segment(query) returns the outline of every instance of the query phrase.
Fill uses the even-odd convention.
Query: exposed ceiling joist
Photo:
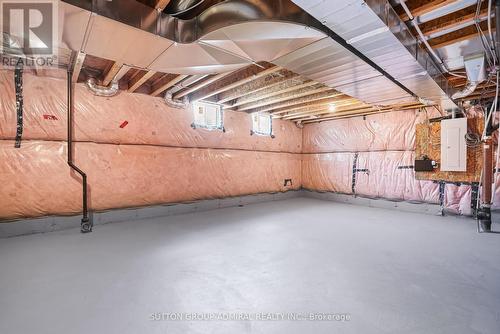
[[[296,117],[291,121],[298,122],[302,122],[315,119],[320,119],[326,117],[335,117],[349,115],[355,115],[360,113],[369,112],[373,112],[371,111],[378,112],[385,109],[378,109],[370,106],[366,107],[358,107],[351,108],[343,111],[336,111],[334,112],[326,110],[327,111],[317,113],[313,115],[305,115],[301,117]]]
[[[432,48],[437,49],[466,40],[470,39],[480,34],[479,33],[475,25],[471,25],[466,27],[435,38],[429,39],[428,42]],[[484,21],[479,24],[482,31],[485,32],[487,31],[487,23],[488,22]],[[495,25],[495,21],[493,21],[493,28]]]
[[[435,19],[418,25],[419,26],[423,34],[427,36],[451,29],[467,23],[473,23],[476,15],[476,4],[457,11]],[[483,5],[480,14],[480,18],[484,18],[487,13],[487,1],[483,3]]]
[[[299,91],[295,91],[284,93],[265,99],[261,99],[257,102],[244,105],[235,109],[238,111],[245,111],[254,109],[283,102],[297,99],[310,96],[313,96],[319,93],[326,92],[334,92],[333,88],[323,86],[315,88],[311,89],[309,88],[304,88]]]
[[[457,1],[455,0],[410,0],[406,1],[406,5],[414,17],[417,17],[421,15],[425,14],[449,4]],[[409,20],[408,16],[405,12],[401,5],[396,7],[396,11],[402,20],[405,21]]]
[[[102,85],[105,86],[109,85],[110,83],[115,77],[122,68],[123,64],[118,62],[114,62],[110,69],[107,72],[103,80],[102,81]]]
[[[82,68],[85,60],[86,54],[82,52],[76,52],[74,55],[73,71],[72,76],[72,82],[75,83],[77,82]]]
[[[162,83],[157,86],[153,86],[152,91],[149,95],[156,96],[157,96],[166,90],[172,87],[181,81],[185,79],[189,75],[177,75],[172,78],[168,79],[166,82]]]
[[[327,91],[323,92],[317,93],[316,94],[299,98],[284,102],[277,103],[270,105],[249,110],[246,112],[271,112],[275,110],[287,108],[299,105],[321,100],[325,100],[343,95],[344,94],[334,91]]]
[[[288,107],[276,109],[271,112],[274,116],[279,117],[287,115],[296,112],[310,111],[322,107],[331,103],[336,103],[344,98],[340,97],[332,97],[334,98],[329,98],[322,100],[314,102],[307,102],[296,105],[292,107]],[[346,96],[347,99],[351,97]]]
[[[292,92],[313,86],[319,84],[316,82],[311,80],[301,79],[295,79],[286,81],[274,86],[268,87],[258,92],[252,92],[244,97],[238,99],[230,105],[231,108],[246,104],[283,94]]]
[[[325,115],[315,118],[305,119],[301,122],[305,124],[316,122],[325,121],[343,118],[347,118],[355,116],[362,116],[387,112],[398,110],[398,111],[403,110],[417,109],[425,106],[423,105],[417,102],[418,103],[412,103],[392,106],[384,107],[379,109],[375,108],[370,110],[366,108],[361,108],[351,111],[343,113],[336,113],[332,115]]]
[[[362,107],[371,107],[355,99],[348,99],[341,103],[336,103],[336,111],[331,111],[328,105],[325,105],[316,109],[312,111],[306,111],[291,113],[282,116],[282,119],[289,120],[299,118],[310,115],[318,114],[322,112],[331,112],[329,113],[347,111],[358,109]]]
[[[260,66],[252,65],[241,70],[237,71],[223,79],[216,82],[194,93],[190,97],[191,101],[203,100],[232,89],[257,79],[279,71],[283,68],[273,65],[263,70]]]
[[[154,6],[157,10],[162,11],[164,10],[171,1],[172,0],[156,0],[155,2],[155,6]]]
[[[219,94],[217,103],[221,103],[222,104],[234,100],[238,99],[242,97],[255,94],[260,93],[265,90],[270,89],[287,81],[298,77],[298,75],[290,71],[286,70],[281,70],[283,71],[276,72],[272,74],[255,80]]]
[[[179,92],[174,94],[173,97],[175,99],[179,99],[187,95],[197,91],[204,87],[205,87],[219,80],[220,80],[228,75],[233,72],[224,72],[226,73],[222,73],[215,75],[211,76],[194,85]]]
[[[129,85],[128,92],[133,92],[135,91],[156,73],[156,71],[148,70],[147,72],[143,74],[139,73],[137,74],[130,80]]]

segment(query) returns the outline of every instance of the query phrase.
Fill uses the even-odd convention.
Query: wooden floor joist
[[[437,49],[463,41],[471,39],[479,35],[476,25],[472,25],[466,27],[435,38],[430,39],[428,40],[429,44],[433,49]],[[487,23],[488,22],[484,21],[479,24],[481,29],[485,33],[487,33]],[[491,26],[495,26],[494,20]]]
[[[237,71],[221,80],[220,80],[197,91],[190,95],[190,100],[195,101],[207,99],[221,93],[232,89],[257,79],[279,71],[283,68],[272,65],[264,70],[260,67],[256,65],[252,65],[241,70]]]
[[[472,24],[476,15],[476,9],[477,5],[473,5],[460,10],[459,10],[427,22],[419,24],[419,26],[423,34],[427,36],[431,35],[457,27],[461,25],[469,23]],[[482,8],[480,12],[480,18],[484,18],[487,14],[487,1],[483,3]]]
[[[215,75],[211,76],[193,85],[192,86],[182,90],[174,95],[173,98],[175,99],[179,99],[198,90],[211,84],[219,80],[220,80],[228,75],[233,72],[225,72]]]
[[[284,93],[268,98],[261,99],[256,102],[243,105],[234,110],[241,111],[245,111],[255,109],[262,107],[284,102],[292,100],[315,95],[319,93],[327,92],[331,93],[335,91],[329,87],[322,86],[320,87],[308,87],[304,88],[299,91],[295,91]]]
[[[156,73],[156,71],[150,70],[143,74],[139,73],[137,74],[130,80],[129,85],[128,92],[133,92],[135,91],[149,79]]]
[[[260,91],[252,93],[252,92],[245,96],[236,100],[234,103],[230,104],[231,109],[232,108],[251,103],[265,99],[277,96],[282,94],[294,92],[300,90],[313,86],[318,85],[318,83],[314,81],[310,80],[305,80],[293,79],[280,83],[279,85],[268,87]]]
[[[255,80],[219,94],[217,102],[222,104],[247,96],[255,94],[260,93],[264,90],[271,89],[287,81],[290,81],[297,78],[298,80],[302,82],[302,79],[298,79],[299,75],[287,70],[281,70],[281,71],[273,73],[269,75]]]
[[[114,62],[110,69],[109,69],[105,75],[103,80],[102,81],[102,85],[104,86],[108,86],[110,83],[115,77],[118,72],[119,72],[123,65],[123,63],[115,62]]]
[[[307,104],[312,102],[321,100],[325,100],[343,95],[344,94],[334,91],[327,91],[323,92],[317,93],[316,94],[299,98],[284,102],[277,103],[253,109],[247,110],[247,112],[271,112],[277,110],[284,109],[303,104]]]
[[[188,77],[188,75],[171,75],[168,80],[164,83],[159,85],[160,86],[154,86],[150,95],[154,96],[158,96],[159,95],[163,92],[172,87],[181,81]]]
[[[433,11],[449,4],[457,1],[455,0],[410,0],[406,1],[406,5],[414,17],[418,17],[419,16]],[[403,21],[408,21],[409,17],[404,10],[400,4],[395,9],[398,14]]]

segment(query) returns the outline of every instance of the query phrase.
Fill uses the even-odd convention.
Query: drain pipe
[[[70,65],[67,71],[67,162],[71,169],[81,175],[82,179],[82,191],[83,195],[82,202],[82,206],[83,216],[81,220],[81,233],[87,233],[92,231],[92,223],[89,218],[88,209],[87,196],[87,175],[79,168],[74,164],[73,159],[73,89],[72,76],[73,72]]]
[[[497,112],[499,88],[498,74],[500,76],[498,65],[500,62],[500,51],[496,43],[497,49],[495,53],[497,58],[496,60],[497,66],[495,69],[497,77],[496,83],[496,93],[495,98],[491,107],[486,109],[485,117],[486,121],[483,139],[483,172],[481,204],[477,215],[479,232],[491,232],[491,211],[493,187],[493,140],[492,136],[494,131],[498,130],[498,123],[494,126],[492,125],[493,119],[493,113]],[[495,2],[496,28],[496,35],[500,37],[500,26],[497,24],[500,23],[500,0],[496,0]]]

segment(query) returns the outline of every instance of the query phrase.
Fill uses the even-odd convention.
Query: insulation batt
[[[76,84],[75,88],[74,131],[74,161],[88,175],[89,195],[89,209],[96,210],[140,206],[234,196],[256,193],[284,191],[301,188],[301,131],[291,122],[275,120],[273,124],[274,140],[268,136],[250,135],[251,119],[247,113],[226,112],[224,116],[225,132],[191,128],[193,117],[191,110],[170,109],[162,99],[140,94],[121,93],[111,98],[98,97],[91,94],[83,84]],[[66,81],[57,78],[37,77],[26,72],[23,78],[24,112],[23,140],[20,149],[14,148],[16,124],[14,81],[12,71],[0,71],[1,106],[0,125],[0,218],[8,219],[58,214],[77,214],[81,212],[81,177],[72,172],[67,163],[66,138],[67,132]],[[284,186],[284,179],[292,179],[293,185]]]
[[[191,128],[193,118],[191,110],[181,110],[168,107],[161,98],[123,92],[112,98],[97,97],[90,93],[83,84],[76,84],[75,89],[74,160],[88,175],[90,209],[97,210],[179,202],[303,188],[314,190],[353,194],[352,183],[355,172],[354,194],[361,196],[420,202],[439,203],[439,188],[437,183],[416,180],[412,167],[414,158],[415,125],[439,114],[429,110],[429,114],[415,110],[401,111],[308,124],[301,130],[289,121],[273,120],[274,139],[264,136],[250,135],[251,119],[247,113],[224,112],[225,132]],[[77,214],[81,212],[81,179],[66,164],[66,84],[64,73],[56,72],[55,77],[38,77],[26,72],[24,76],[24,129],[21,149],[14,149],[16,126],[14,79],[13,71],[2,70],[0,76],[0,220],[58,214]],[[445,209],[460,214],[470,214],[470,186],[458,186],[447,184],[445,190]],[[500,188],[496,187],[495,206],[500,205]],[[284,187],[284,179],[293,179],[293,186]],[[496,174],[495,183],[500,185],[500,178]],[[357,165],[352,168],[357,153]]]
[[[97,210],[187,201],[208,198],[217,198],[264,192],[274,192],[300,188],[300,155],[285,153],[191,148],[187,149],[138,145],[118,145],[87,143],[77,143],[74,148],[76,164],[88,174],[90,208]],[[14,148],[14,141],[0,141],[0,174],[3,185],[0,189],[0,216],[9,218],[38,216],[50,214],[69,214],[81,212],[81,177],[70,170],[66,162],[66,142],[33,141],[24,142],[20,149]],[[287,177],[294,180],[293,186],[284,187],[284,181]]]

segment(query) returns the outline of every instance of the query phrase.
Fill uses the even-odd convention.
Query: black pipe
[[[82,202],[82,206],[83,216],[81,222],[81,233],[87,233],[92,231],[92,223],[89,218],[88,212],[87,193],[87,175],[79,168],[74,164],[73,159],[73,88],[72,77],[73,73],[72,69],[68,66],[67,75],[67,161],[68,165],[82,177],[82,196],[83,194]]]

